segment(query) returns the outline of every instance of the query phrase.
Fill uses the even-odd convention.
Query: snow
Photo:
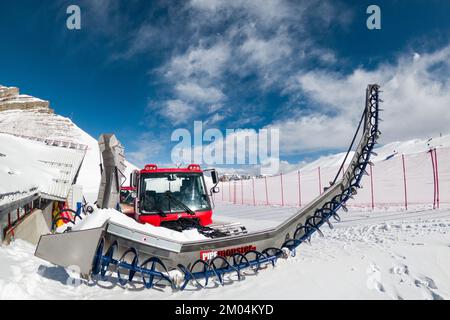
[[[60,176],[59,169],[50,167],[44,164],[41,160],[47,159],[48,155],[55,153],[55,147],[46,146],[41,143],[5,134],[0,134],[0,152],[3,156],[0,159],[0,194],[12,194],[0,199],[0,205],[12,201],[17,200],[30,194],[36,193],[37,191],[48,192],[49,189],[53,182],[53,178]]]
[[[38,102],[43,103],[47,101],[45,101],[28,95],[24,95],[22,94],[20,95],[16,95],[16,96],[0,98],[0,103],[3,104],[23,103]]]
[[[72,230],[86,230],[101,227],[108,221],[134,230],[143,232],[161,238],[171,239],[180,242],[188,242],[198,240],[208,239],[196,230],[187,230],[180,232],[161,227],[156,227],[149,224],[142,224],[118,211],[113,209],[97,209],[90,215],[83,217],[83,220],[78,220],[76,225],[72,226]],[[64,231],[63,229],[59,229],[58,232]],[[65,225],[64,228],[68,226],[69,225]]]
[[[0,299],[148,299],[262,299],[341,299],[450,299],[450,233],[450,209],[403,212],[394,210],[370,212],[352,211],[341,215],[342,222],[334,224],[334,230],[323,227],[324,238],[314,235],[311,245],[303,244],[297,251],[297,255],[286,260],[279,260],[275,268],[270,267],[261,271],[257,277],[248,272],[243,281],[237,282],[235,275],[228,279],[224,287],[211,283],[208,290],[198,290],[192,286],[182,292],[172,291],[169,287],[162,290],[146,290],[138,283],[122,287],[113,280],[105,281],[94,279],[84,283],[75,273],[53,265],[33,256],[34,246],[17,239],[11,246],[0,248]],[[220,207],[216,209],[225,213],[233,212],[233,206]],[[241,209],[238,205],[234,211]]]
[[[428,151],[431,148],[450,148],[450,133],[439,137],[435,137],[422,139],[417,139],[393,142],[374,149],[374,151],[378,155],[371,157],[371,161],[375,163],[386,160],[389,156],[405,154],[406,155],[424,152]],[[304,171],[314,170],[319,167],[323,168],[332,167],[339,167],[345,157],[345,153],[339,153],[326,156],[323,156],[316,160],[303,165],[298,168]],[[350,162],[353,155],[353,151],[349,156],[346,165]]]

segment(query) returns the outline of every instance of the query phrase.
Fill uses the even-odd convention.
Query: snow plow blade
[[[40,239],[35,252],[35,256],[60,266],[64,267],[75,266],[79,268],[80,273],[84,276],[88,276],[91,272],[94,258],[98,244],[104,233],[105,227],[93,229],[56,234],[43,235]]]

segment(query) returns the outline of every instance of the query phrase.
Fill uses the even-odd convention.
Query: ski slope
[[[314,234],[311,245],[304,244],[300,246],[296,256],[285,260],[279,260],[275,268],[270,267],[261,271],[257,276],[247,273],[246,278],[239,283],[233,275],[223,287],[211,282],[207,290],[199,290],[192,286],[182,292],[174,292],[170,288],[144,289],[141,283],[128,284],[123,288],[114,281],[103,281],[96,279],[87,282],[81,281],[75,273],[53,265],[33,256],[34,246],[19,240],[8,247],[0,247],[0,299],[173,299],[256,299],[359,299],[450,299],[450,209],[407,212],[391,210],[379,212],[349,212],[341,215],[342,222],[334,224],[334,230],[323,227],[324,239]],[[232,205],[219,205],[216,210],[218,217],[227,218],[249,209],[253,216],[260,214],[266,221],[271,220],[276,222],[278,215],[270,215],[270,210],[261,207],[251,208]],[[274,212],[282,214],[282,208],[275,208]]]
[[[438,137],[428,137],[420,139],[415,139],[404,141],[398,141],[389,143],[381,146],[374,149],[377,155],[371,157],[371,161],[376,164],[378,162],[383,161],[390,157],[403,154],[406,155],[425,152],[433,148],[450,148],[450,134],[446,134]],[[326,155],[306,164],[300,165],[298,169],[305,171],[314,170],[318,167],[324,168],[335,167],[339,167],[344,159],[345,157],[345,153],[338,153],[336,154]],[[353,153],[351,153],[348,158],[349,162],[353,154]]]

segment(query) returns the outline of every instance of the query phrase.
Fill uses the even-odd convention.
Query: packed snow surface
[[[190,286],[184,292],[175,292],[168,288],[147,290],[138,282],[121,287],[113,278],[107,282],[96,278],[87,282],[79,279],[76,273],[54,265],[33,256],[34,246],[18,240],[8,247],[0,247],[0,299],[139,299],[354,299],[450,299],[450,209],[414,211],[408,212],[387,209],[383,211],[350,212],[341,214],[342,222],[334,224],[334,230],[323,227],[324,237],[313,236],[311,245],[303,244],[297,249],[297,255],[286,260],[279,260],[275,268],[270,267],[260,271],[258,277],[248,271],[244,279],[238,283],[236,276],[229,277],[223,288],[212,280],[207,290]],[[221,217],[230,216],[244,208],[240,206],[219,206],[216,210]]]
[[[173,240],[181,242],[187,242],[197,240],[208,239],[196,230],[186,230],[182,232],[173,231],[173,230],[162,227],[158,227],[148,224],[142,224],[118,211],[113,209],[97,209],[93,214],[86,216],[72,227],[73,230],[86,230],[101,227],[107,222],[112,222],[119,225],[138,231],[153,235],[154,236]],[[63,226],[67,228],[67,225]]]

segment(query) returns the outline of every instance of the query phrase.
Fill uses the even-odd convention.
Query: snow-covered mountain
[[[99,170],[100,156],[99,149],[97,140],[81,129],[68,118],[55,114],[51,108],[49,102],[41,99],[21,94],[18,88],[10,87],[5,87],[0,85],[0,133],[7,133],[21,136],[60,140],[82,144],[88,146],[87,152],[79,175],[77,183],[83,186],[83,191],[86,197],[90,201],[95,200],[98,192],[100,177],[100,168]],[[127,162],[126,176],[128,177],[130,172],[137,167]]]
[[[372,157],[371,161],[375,163],[399,155],[403,154],[405,155],[425,152],[433,148],[446,148],[450,147],[450,134],[446,134],[438,137],[393,142],[374,149],[374,152],[378,155]],[[345,157],[345,153],[339,153],[320,157],[316,160],[303,165],[298,168],[304,171],[315,170],[319,167],[323,168],[340,166]],[[353,151],[347,159],[349,163],[353,155]]]

